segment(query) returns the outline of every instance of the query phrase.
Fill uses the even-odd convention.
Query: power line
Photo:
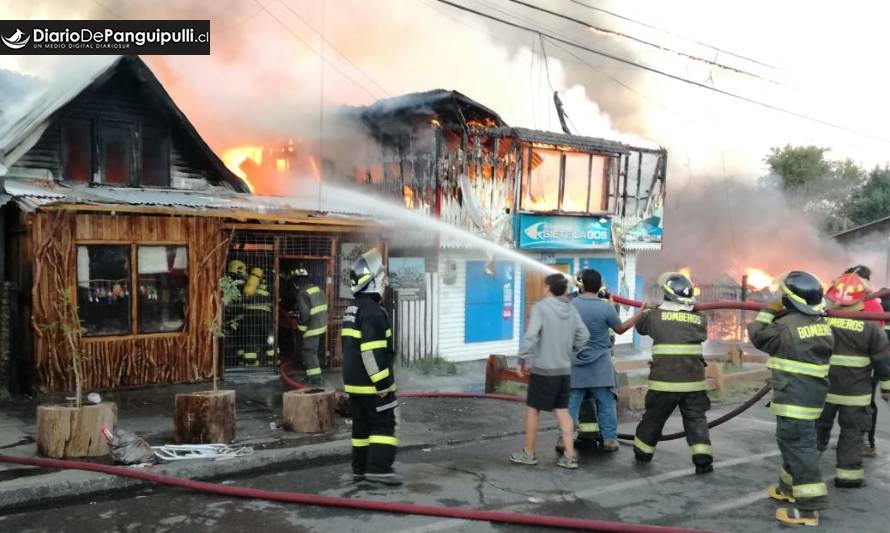
[[[884,138],[831,122],[786,109],[741,95],[720,89],[673,74],[605,52],[582,45],[554,35],[541,32],[533,28],[499,18],[447,0],[436,0],[439,2],[470,13],[519,29],[543,35],[552,40],[622,63],[665,77],[742,101],[768,109],[842,131],[878,141],[890,145],[890,139]]]
[[[258,0],[253,1],[258,5],[281,26],[313,53],[336,72],[360,88],[373,99],[377,98],[373,93],[362,84],[346,73],[341,70],[334,64],[328,60],[295,32]]]
[[[333,50],[368,80],[389,97],[391,94],[362,69],[350,60],[348,56],[341,51],[320,32],[317,30],[310,24],[295,10],[282,0],[278,1],[282,5],[302,22],[307,27],[321,37],[322,40]]]
[[[696,61],[739,74],[752,77],[760,80],[779,85],[779,82],[748,71],[720,63],[709,59],[694,55],[652,42],[644,40],[628,34],[613,30],[597,26],[579,19],[532,4],[526,2],[522,0],[507,0],[507,1],[569,21],[575,24],[580,25],[592,31],[630,40],[640,44],[658,49],[662,51],[671,53]]]
[[[633,19],[602,8],[597,7],[578,0],[568,0],[571,2],[582,7],[607,14],[614,17],[634,23],[679,39],[681,39],[734,57],[772,69],[777,70],[777,67],[768,64],[715,46],[662,29],[644,22]]]

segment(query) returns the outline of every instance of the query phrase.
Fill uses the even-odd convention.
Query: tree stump
[[[176,394],[175,399],[174,421],[175,425],[174,438],[175,443],[182,444],[229,443],[234,439],[236,426],[235,407],[235,390],[221,390],[219,391],[206,391],[187,394]]]
[[[103,427],[115,428],[117,416],[117,405],[111,402],[104,402],[96,405],[85,405],[79,408],[73,406],[59,405],[37,406],[37,448],[40,455],[53,458],[92,457],[108,455],[110,450],[107,440],[102,432]]]
[[[333,431],[333,425],[335,402],[335,390],[323,388],[309,388],[285,392],[283,396],[283,424],[286,430],[290,431],[308,433],[325,433]]]

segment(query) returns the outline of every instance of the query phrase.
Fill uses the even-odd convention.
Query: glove
[[[781,300],[773,300],[767,304],[767,309],[776,313],[783,311],[785,308]]]
[[[394,392],[386,392],[388,393],[378,394],[375,398],[375,408],[377,412],[383,412],[387,410],[395,408],[398,404],[396,396]]]

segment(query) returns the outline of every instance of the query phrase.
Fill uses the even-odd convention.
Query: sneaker
[[[568,469],[578,469],[578,460],[577,455],[568,456],[564,454],[557,460],[557,466]]]
[[[874,457],[877,455],[876,452],[876,448],[873,446],[865,446],[863,449],[862,456],[865,457]]]
[[[709,464],[695,464],[695,475],[701,475],[713,472],[714,468],[712,464],[708,463]]]
[[[394,472],[388,473],[366,473],[363,478],[367,481],[378,483],[391,486],[398,486],[403,484],[400,476]]]
[[[510,461],[514,463],[528,465],[537,465],[538,461],[533,453],[531,454],[527,453],[524,449],[519,452],[513,453],[510,457]]]
[[[808,511],[795,508],[780,508],[776,510],[775,516],[776,520],[788,525],[819,526],[819,515],[818,511]]]
[[[781,490],[777,485],[772,485],[768,487],[768,495],[772,500],[794,503],[795,499],[790,495],[783,492]]]
[[[606,440],[602,446],[602,451],[610,453],[615,452],[619,450],[620,446],[617,440]]]

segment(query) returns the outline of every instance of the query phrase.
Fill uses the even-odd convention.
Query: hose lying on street
[[[445,518],[590,531],[630,533],[692,533],[702,531],[685,528],[666,527],[555,516],[456,508],[382,501],[366,499],[318,495],[306,493],[275,491],[177,478],[139,469],[74,461],[4,455],[0,455],[0,462],[45,468],[82,470],[138,479],[155,483],[222,496],[257,499],[280,502],[381,512],[439,517]]]

